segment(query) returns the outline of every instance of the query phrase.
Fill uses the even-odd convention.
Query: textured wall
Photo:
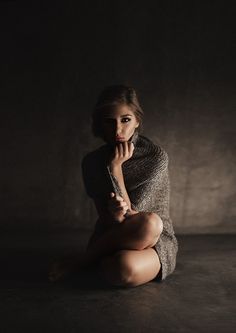
[[[81,177],[80,163],[84,154],[100,145],[102,141],[93,138],[90,131],[90,112],[101,89],[107,84],[124,83],[133,85],[137,90],[145,113],[144,134],[162,145],[168,151],[171,186],[171,216],[177,232],[235,232],[235,159],[235,84],[233,44],[233,24],[234,16],[232,10],[224,4],[191,2],[162,2],[152,1],[142,4],[127,2],[114,3],[106,1],[81,6],[75,1],[57,4],[50,8],[42,4],[33,4],[26,7],[13,1],[1,3],[2,59],[2,76],[4,85],[1,112],[1,197],[0,226],[5,227],[77,227],[92,228],[96,217],[96,212],[92,201],[86,196]]]

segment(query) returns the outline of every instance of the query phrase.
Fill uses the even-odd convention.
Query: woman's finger
[[[122,208],[127,206],[128,205],[124,202],[120,202],[122,203],[114,203],[113,208],[116,209],[122,209]]]
[[[123,201],[123,198],[117,194],[113,193],[115,192],[110,192],[110,199],[112,199],[112,201]]]
[[[115,150],[115,156],[116,158],[119,157],[119,149],[118,145],[116,145]]]
[[[114,198],[116,201],[124,201],[124,200],[120,195],[116,194]]]
[[[125,143],[124,141],[124,154],[127,158],[129,155],[129,148],[127,140]]]
[[[132,156],[134,148],[134,146],[133,142],[129,142],[129,154]]]
[[[119,143],[118,147],[119,145],[119,153],[120,157],[123,157],[123,144],[121,143]]]
[[[123,202],[117,202],[116,206],[118,207],[122,207],[127,206],[127,204],[124,200]]]
[[[130,150],[133,151],[134,149],[134,143],[132,142],[130,142]]]
[[[121,206],[113,208],[116,210],[114,211],[125,211],[129,208],[128,207],[126,204],[125,206]]]

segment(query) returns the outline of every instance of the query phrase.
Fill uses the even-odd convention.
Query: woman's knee
[[[140,226],[138,229],[138,231],[143,238],[149,239],[158,238],[162,232],[163,230],[163,224],[162,220],[159,216],[158,214],[151,212],[144,212],[140,220]]]

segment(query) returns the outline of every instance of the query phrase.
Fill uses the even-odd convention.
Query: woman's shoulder
[[[164,146],[165,145],[161,143],[159,139],[155,137],[151,139],[152,138],[142,135],[140,135],[140,138],[143,143],[147,148],[148,146],[148,150],[152,151],[153,154],[160,160],[164,163],[165,161],[168,165],[169,158],[168,153]]]

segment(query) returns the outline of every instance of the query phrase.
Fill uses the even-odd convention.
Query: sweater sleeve
[[[107,171],[103,162],[103,157],[99,156],[99,154],[93,154],[89,153],[83,157],[81,165],[83,182],[86,192],[89,197],[93,199],[97,198],[105,200],[107,199],[111,190],[111,185],[108,179]]]

